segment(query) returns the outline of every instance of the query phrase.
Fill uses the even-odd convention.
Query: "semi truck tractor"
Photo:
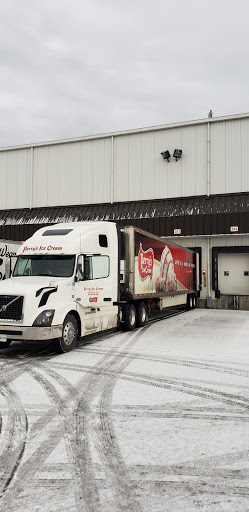
[[[120,228],[115,222],[94,221],[96,222],[63,223],[42,228],[20,246],[14,267],[9,264],[9,277],[0,283],[0,348],[6,347],[14,340],[52,340],[58,352],[63,353],[73,349],[79,337],[119,327],[128,330],[144,326],[153,309],[163,309],[170,306],[185,304],[190,308],[194,307],[199,285],[198,255],[192,251],[164,241],[158,237],[132,226]]]

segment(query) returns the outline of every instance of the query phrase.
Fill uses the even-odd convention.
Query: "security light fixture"
[[[167,159],[168,162],[169,160],[169,159],[171,156],[169,151],[167,150],[163,152],[161,152],[162,157],[164,158],[162,159]]]
[[[176,160],[176,161],[181,158],[182,154],[182,150],[180,149],[175,149],[173,155],[173,156]]]

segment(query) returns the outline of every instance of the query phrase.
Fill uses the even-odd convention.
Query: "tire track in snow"
[[[73,467],[75,468],[77,476],[77,459],[73,454],[74,442],[69,442],[67,429],[71,428],[71,417],[68,417],[68,401],[76,400],[75,409],[78,402],[79,397],[74,387],[65,379],[52,370],[48,369],[48,373],[54,378],[56,375],[56,380],[66,387],[67,397],[66,401],[60,397],[58,392],[48,379],[44,378],[40,371],[41,362],[36,364],[36,368],[30,365],[27,361],[23,361],[22,365],[15,374],[15,378],[23,374],[23,372],[28,372],[43,388],[57,408],[57,411],[50,415],[45,414],[43,420],[38,422],[40,428],[45,428],[54,419],[56,415],[63,418],[58,429],[57,444],[55,441],[55,435],[52,436],[52,449],[48,441],[45,451],[43,445],[43,456],[44,460],[51,452],[60,441],[63,438],[66,442],[67,449],[70,454],[69,460],[73,459]],[[18,476],[17,471],[19,464],[14,466],[13,475],[16,478],[15,489],[9,492],[8,499],[8,503],[18,496],[18,491],[21,491],[25,477],[30,479],[35,473],[38,467],[37,465],[33,463],[33,455],[31,458],[26,460],[25,465],[26,472],[24,476],[23,469],[20,470],[19,485],[18,484]],[[75,488],[76,501],[78,504],[76,509],[80,510],[83,504],[83,496],[78,496],[81,488],[79,484]],[[37,429],[31,428],[31,435],[33,435],[33,440],[36,437]],[[62,423],[65,423],[65,429],[61,430]],[[12,444],[13,440],[10,439],[9,446]],[[89,510],[85,503],[86,510]],[[4,462],[6,459],[4,456]],[[37,451],[39,452],[39,447]]]
[[[218,390],[202,386],[194,385],[189,383],[188,378],[186,381],[178,379],[168,379],[164,377],[158,377],[154,375],[150,375],[141,373],[129,372],[119,373],[119,379],[141,384],[169,389],[204,398],[226,403],[233,406],[241,407],[245,409],[249,409],[249,399],[241,397],[242,396],[230,393],[222,392]],[[97,376],[99,376],[100,371],[102,376],[111,376],[115,377],[115,371],[110,367],[97,368],[96,366],[80,365],[81,370]],[[55,367],[75,371],[79,371],[76,366],[70,367],[68,364],[65,368],[59,364]],[[131,362],[131,358],[128,359],[127,365]]]
[[[19,466],[20,466],[25,449],[27,440],[28,428],[28,419],[20,399],[18,393],[13,390],[7,381],[1,388],[1,393],[5,398],[6,402],[8,405],[8,418],[5,431],[9,434],[7,438],[5,436],[5,441],[1,443],[0,465],[1,469],[1,479],[0,500],[11,483]]]
[[[199,361],[193,360],[172,358],[168,357],[154,356],[150,356],[144,355],[140,352],[129,354],[128,353],[127,357],[135,358],[139,360],[143,360],[151,362],[158,362],[167,364],[175,366],[181,366],[185,367],[203,369],[208,371],[212,371],[220,373],[226,373],[234,375],[239,376],[249,377],[249,371],[242,369],[221,365]],[[84,348],[87,353],[92,353],[103,354],[106,349]],[[113,353],[118,356],[121,353],[116,348]]]
[[[14,489],[9,495],[7,501],[5,499],[5,505],[7,505],[17,497],[22,488],[25,478],[29,478],[32,474],[38,462],[44,461],[64,435],[60,433],[57,437],[57,443],[54,431],[49,437],[52,443],[48,442],[45,447],[44,443],[35,451],[35,455],[31,461],[26,460],[22,469],[20,480],[20,486],[17,482]],[[11,364],[7,370],[8,378],[14,380],[19,376],[29,370],[29,374],[37,378],[38,382],[46,387],[50,386],[50,395],[51,393],[51,387],[46,380],[42,382],[41,376],[35,374],[36,371],[33,366],[29,366],[30,353],[27,353],[23,359],[18,362],[18,369]],[[52,420],[55,417],[56,413],[52,412],[52,414],[46,414],[43,419],[38,421],[39,428],[45,428]],[[67,404],[68,398],[69,400],[68,391],[69,386],[68,381],[64,380],[64,384],[66,383],[67,396],[64,404],[62,401],[62,410]],[[37,367],[41,366],[44,361],[44,357],[43,360],[38,362],[33,362],[31,363]],[[107,360],[112,356],[111,354],[103,357],[103,361]],[[55,375],[55,372],[46,368],[46,370]],[[56,373],[56,379],[61,381],[60,377]],[[84,376],[79,387],[80,389],[85,378]],[[32,432],[34,438],[37,432]],[[42,454],[42,457],[39,457],[39,450]],[[127,335],[123,338],[125,343]],[[90,511],[94,508],[90,506]],[[76,393],[75,388],[73,388],[75,393]],[[86,412],[86,407],[83,411]]]
[[[108,397],[106,400],[106,397],[110,396],[112,393],[111,389],[106,389],[106,396],[105,394],[103,390],[102,395],[102,415],[106,416],[104,415],[106,414],[105,405],[107,399],[107,404],[109,399]],[[105,373],[106,380],[109,379],[109,388],[111,388],[110,380],[115,380],[117,376],[117,375],[117,371],[115,374],[114,367],[112,371],[111,370],[111,365],[109,365],[109,367],[108,374],[106,374],[104,369],[103,373]],[[125,358],[129,357],[129,363],[131,359],[127,353],[125,351]],[[125,368],[120,367],[119,370],[116,368],[119,372],[123,371]],[[111,356],[112,358],[112,353],[110,356],[110,353],[107,357],[107,361]],[[142,374],[138,374],[143,378],[147,377]],[[62,365],[62,369],[66,369],[66,365]],[[110,466],[114,463],[111,461],[109,461],[109,466]],[[124,378],[122,374],[117,377],[119,378]],[[109,415],[109,404],[107,408],[108,413]],[[82,367],[83,372],[84,371],[88,371],[87,370]],[[88,430],[90,429],[90,425],[87,426]],[[79,367],[75,369],[79,372]],[[150,379],[154,377],[149,375]],[[70,365],[68,369],[72,369]],[[101,372],[101,368],[97,370]],[[91,414],[89,410],[87,414]],[[100,445],[100,452],[101,450],[101,443]],[[108,431],[108,429],[106,426],[106,430]],[[110,445],[110,443],[112,441],[108,441]],[[105,387],[107,388],[107,383]],[[196,396],[195,394],[192,396]],[[97,432],[99,431],[95,429]],[[95,397],[98,396],[97,394]],[[151,385],[151,383],[148,384]],[[119,360],[120,362],[120,357]],[[91,405],[91,400],[90,403]]]
[[[113,496],[116,506],[119,510],[130,510],[131,505],[133,510],[141,510],[137,501],[133,485],[130,480],[127,468],[126,468],[115,438],[115,433],[109,421],[104,420],[101,414],[101,405],[100,407],[100,415],[101,423],[99,428],[95,429],[99,442],[95,443],[95,447],[99,456],[103,463],[105,473],[109,483],[109,487],[112,491]],[[119,373],[117,367],[120,363],[120,359],[111,351],[94,366],[95,373],[89,375],[85,384],[84,401],[80,403],[81,410],[85,410],[86,404],[91,404],[96,397],[101,396],[113,375],[109,372],[106,376],[106,371],[112,369],[116,370],[115,377]],[[82,452],[82,467],[86,468],[88,463],[91,458],[89,425],[93,424],[96,419],[96,413],[92,410],[90,415],[86,413],[83,417],[79,415],[78,428],[78,443],[83,437],[84,441],[84,448]],[[125,348],[134,345],[143,334],[144,329],[134,333],[129,333],[124,336],[122,344],[128,343]],[[89,486],[89,499],[92,495],[91,486]],[[127,355],[124,350],[124,357]],[[126,360],[122,364],[126,364]]]

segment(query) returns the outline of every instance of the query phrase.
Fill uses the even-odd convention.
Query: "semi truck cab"
[[[105,222],[81,222],[75,223],[58,224],[40,229],[32,237],[22,244],[17,254],[18,258],[10,278],[0,283],[0,347],[9,345],[12,340],[54,340],[54,344],[58,352],[66,352],[72,349],[75,345],[77,338],[92,333],[116,327],[118,321],[119,277],[118,228],[116,224]]]

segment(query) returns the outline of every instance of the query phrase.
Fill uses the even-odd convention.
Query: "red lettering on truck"
[[[153,270],[154,254],[153,249],[149,249],[143,252],[142,245],[140,242],[140,249],[138,255],[138,267],[140,277],[143,281],[148,275],[151,281],[152,278]]]

